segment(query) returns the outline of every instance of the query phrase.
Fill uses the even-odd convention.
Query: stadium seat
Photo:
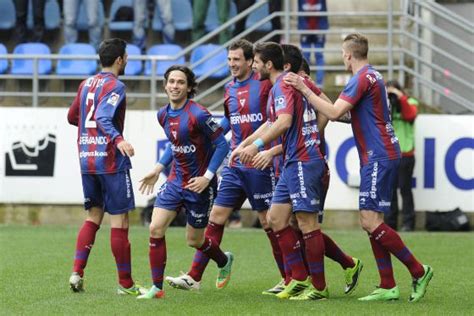
[[[125,69],[125,75],[140,75],[143,69],[143,64],[141,60],[132,60],[128,59],[127,65]],[[135,45],[131,44],[128,44],[126,49],[129,57],[132,56],[139,56],[141,55],[141,51],[139,47]]]
[[[48,46],[42,43],[25,43],[17,45],[14,49],[13,54],[16,55],[50,55],[51,52]],[[34,73],[34,64],[32,59],[13,59],[12,63],[11,74],[26,74],[30,75]],[[51,73],[52,67],[52,63],[50,59],[40,59],[38,62],[38,74],[47,74]]]
[[[220,26],[217,7],[216,0],[211,0],[209,4],[208,11],[205,22],[205,25],[206,31],[210,32],[216,29]],[[234,1],[230,1],[230,6],[229,19],[237,15],[237,10]],[[232,24],[231,29],[233,29],[233,25]]]
[[[153,56],[151,55],[157,56],[155,55],[168,56],[174,56],[181,52],[182,48],[178,45],[170,44],[158,44],[160,45],[155,45],[149,48],[146,55]],[[156,63],[156,72],[158,76],[163,76],[165,72],[171,65],[178,64],[185,64],[185,58],[186,57],[182,56],[177,59],[173,60],[161,60],[163,61],[158,60]],[[152,73],[151,65],[151,61],[147,61],[145,68],[145,75],[151,75]]]
[[[114,0],[111,5],[110,9],[109,20],[109,29],[112,31],[129,31],[133,30],[133,15],[131,16],[132,20],[128,20],[124,21],[116,20],[116,15],[120,8],[124,7],[128,7],[130,10],[130,12],[133,12],[133,0]]]
[[[47,0],[45,4],[44,17],[45,29],[48,30],[58,29],[60,26],[60,21],[61,19],[60,14],[60,10],[59,5],[57,0]],[[33,29],[33,19],[32,0],[29,0],[28,12],[27,19],[27,26],[29,29]]]
[[[193,19],[192,14],[192,6],[190,0],[175,0],[171,2],[173,20],[173,24],[176,30],[180,31],[189,30],[192,28]],[[162,31],[163,25],[160,14],[159,6],[155,5],[155,7],[152,24],[152,29],[155,31]]]
[[[246,28],[249,28],[257,23],[261,21],[269,15],[269,10],[268,3],[266,3],[251,13],[249,15],[246,21]],[[270,20],[259,27],[255,30],[268,32],[272,30],[272,26]]]
[[[6,59],[0,59],[0,74],[3,74],[7,71],[8,67],[8,60]],[[8,52],[6,48],[3,44],[0,43],[0,55],[8,54]]]
[[[219,45],[211,44],[207,44],[205,45],[201,45],[197,47],[192,51],[190,59],[190,64],[192,65],[214,51],[219,50],[219,53],[211,57],[202,63],[193,68],[193,71],[198,78],[212,70],[215,71],[208,77],[213,78],[223,78],[229,75],[229,70],[227,64],[227,52],[225,48]],[[218,66],[225,63],[225,67],[219,68]]]
[[[79,13],[77,18],[76,27],[79,31],[85,31],[89,30],[87,14],[86,9],[84,3],[86,1],[81,1],[79,8]],[[99,26],[102,28],[104,25],[105,18],[103,2],[102,1],[98,1],[99,19]]]
[[[0,3],[0,29],[6,30],[14,28],[16,23],[16,12],[13,0],[1,0]]]
[[[61,75],[90,75],[95,73],[97,69],[97,61],[92,59],[85,60],[67,59],[59,59],[58,62],[56,72]],[[59,52],[59,55],[95,55],[96,53],[94,47],[88,44],[82,43],[74,43],[70,44],[67,44],[62,47]]]

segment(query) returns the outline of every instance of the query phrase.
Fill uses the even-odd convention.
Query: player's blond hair
[[[346,36],[343,42],[344,42],[345,48],[351,52],[353,57],[356,59],[367,59],[369,47],[368,44],[368,39],[364,36],[358,33],[353,33]]]

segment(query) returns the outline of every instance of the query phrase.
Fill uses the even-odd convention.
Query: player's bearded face
[[[183,102],[187,99],[187,95],[190,90],[188,86],[186,75],[182,72],[178,70],[173,70],[169,75],[165,86],[165,90],[168,96],[171,103],[179,103]]]
[[[125,53],[123,59],[121,59],[122,63],[121,62],[120,67],[118,75],[124,75],[124,73],[127,63],[128,55],[129,54]]]
[[[231,72],[231,75],[239,80],[245,80],[251,68],[252,61],[246,60],[242,49],[239,48],[234,50],[229,50],[228,55],[227,61]]]
[[[261,59],[259,54],[257,54],[256,56],[255,54],[253,65],[252,67],[255,72],[259,73],[260,77],[260,80],[264,80],[269,79],[270,75],[269,71],[266,69],[265,65]]]

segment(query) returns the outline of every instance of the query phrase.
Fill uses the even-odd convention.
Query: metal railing
[[[292,9],[290,0],[284,0],[283,11],[270,14],[222,45],[225,50],[234,40],[243,38],[259,30],[261,26],[275,18],[283,19],[283,29],[272,31],[262,36],[257,42],[265,41],[276,35],[282,36],[284,42],[299,42],[300,35],[319,34],[332,38],[356,31],[378,39],[370,48],[370,55],[376,54],[385,56],[377,61],[377,69],[386,73],[387,79],[392,79],[398,75],[398,80],[405,84],[412,94],[429,104],[433,104],[440,95],[452,105],[471,113],[474,112],[474,87],[471,80],[455,69],[449,69],[449,78],[459,89],[449,89],[444,82],[437,82],[437,76],[446,76],[447,68],[434,60],[425,56],[435,54],[449,61],[452,65],[474,74],[473,62],[437,45],[431,37],[436,36],[452,43],[458,50],[462,50],[469,56],[474,56],[474,47],[469,37],[474,35],[474,24],[440,5],[434,2],[417,0],[401,0],[397,1],[387,0],[386,11],[344,11],[322,12],[299,12]],[[149,83],[150,92],[129,92],[128,96],[132,98],[150,99],[150,109],[155,109],[157,98],[166,98],[165,93],[158,93],[156,82],[164,79],[156,74],[156,62],[174,60],[189,54],[197,47],[209,41],[223,31],[229,29],[237,22],[262,6],[267,4],[268,0],[262,0],[254,4],[173,56],[152,55],[148,56],[129,56],[129,60],[149,61],[151,65],[151,75],[124,76],[120,79]],[[18,75],[6,74],[0,75],[0,81],[20,79],[31,80],[32,84],[31,92],[7,91],[0,91],[0,97],[31,97],[33,108],[38,106],[40,97],[74,97],[76,92],[62,92],[40,91],[40,80],[53,80],[84,79],[85,76],[68,76],[53,74],[38,75],[38,63],[42,58],[56,61],[60,59],[98,59],[97,55],[20,55],[9,54],[0,55],[0,59],[33,59],[34,70],[32,75]],[[356,17],[360,19],[379,19],[376,27],[365,24],[363,28],[345,27],[345,22],[331,23],[331,28],[327,30],[299,30],[292,27],[294,19],[310,16],[326,16],[334,20]],[[221,91],[223,87],[232,77],[209,81],[213,84],[195,97],[197,102]],[[328,45],[323,48],[311,48],[303,50],[310,53],[321,52],[328,56],[340,55],[340,48]],[[444,19],[468,37],[459,36],[435,24],[431,19]],[[320,67],[312,66],[310,70],[322,69],[329,72],[344,73],[344,67],[340,61]],[[226,66],[225,61],[199,77],[198,82],[208,81],[214,72]],[[189,66],[195,68],[218,54],[220,50],[215,50]],[[223,97],[209,105],[210,110],[220,107],[223,103]]]

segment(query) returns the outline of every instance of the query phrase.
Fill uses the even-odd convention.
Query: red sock
[[[414,278],[421,278],[424,274],[424,268],[417,260],[403,242],[397,232],[384,223],[381,223],[372,233],[372,235],[377,242],[388,251],[398,258],[408,269],[413,277]]]
[[[318,290],[324,290],[326,286],[324,268],[324,258],[325,246],[323,237],[320,229],[304,234],[303,237],[305,241],[305,248],[306,256],[311,277],[313,286]]]
[[[380,281],[379,288],[389,289],[394,288],[396,284],[394,278],[392,266],[390,253],[377,242],[374,239],[372,235],[369,235],[369,239],[371,244],[380,277]]]
[[[79,232],[77,237],[75,258],[74,259],[73,271],[78,273],[82,277],[84,273],[84,270],[87,264],[88,257],[94,243],[96,234],[100,226],[90,221],[85,221]]]
[[[287,227],[279,231],[275,232],[275,236],[277,237],[280,247],[282,254],[287,265],[289,265],[291,269],[291,278],[295,280],[301,281],[306,280],[308,275],[304,264],[301,252],[301,246],[293,230],[289,225]]]
[[[199,282],[202,278],[202,276],[207,266],[210,259],[206,254],[199,250],[197,250],[194,256],[192,265],[190,270],[188,273],[194,280]],[[220,225],[212,222],[209,222],[206,229],[205,234],[206,237],[213,239],[220,245],[223,236],[224,230],[224,225]]]
[[[309,276],[310,272],[306,256],[305,246],[305,242],[302,231],[298,228],[296,228],[292,227],[292,228],[296,235],[300,244],[301,253],[303,260],[304,266],[305,264],[306,271]]]
[[[324,240],[325,250],[325,256],[339,263],[343,269],[354,267],[355,264],[352,258],[344,253],[340,247],[327,235],[323,232],[322,235]]]
[[[197,249],[203,252],[203,254],[208,256],[208,257],[216,262],[218,267],[220,268],[224,267],[227,263],[228,258],[220,248],[218,243],[214,240],[208,237],[205,237],[204,243]]]
[[[272,252],[276,263],[282,277],[284,279],[286,278],[285,269],[283,258],[278,241],[272,229],[268,228],[269,229],[265,229],[267,236],[270,241],[272,249]]]
[[[167,256],[166,244],[165,237],[161,238],[154,238],[150,237],[149,252],[149,258],[152,276],[153,283],[157,288],[163,289],[163,277],[166,264]]]
[[[128,239],[128,228],[124,229],[120,228],[111,228],[111,248],[116,262],[119,280],[120,285],[125,288],[131,288],[134,284],[131,272],[131,246]]]

